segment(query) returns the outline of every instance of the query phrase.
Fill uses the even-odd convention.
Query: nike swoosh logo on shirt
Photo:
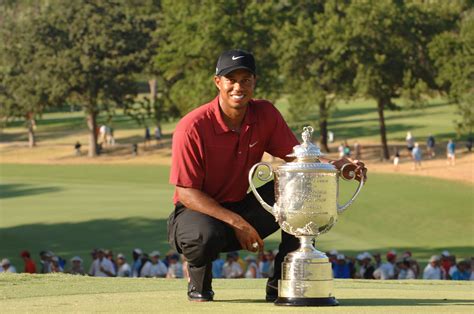
[[[258,142],[257,140],[256,142],[255,142],[251,144],[249,144],[250,149],[251,148],[255,146]]]
[[[238,57],[232,56],[232,60],[236,60],[245,57],[243,56],[236,56]]]

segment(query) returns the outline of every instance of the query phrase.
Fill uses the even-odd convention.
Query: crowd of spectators
[[[86,275],[98,277],[131,277],[188,278],[187,263],[184,257],[170,250],[162,259],[160,252],[156,250],[147,254],[137,247],[132,251],[130,261],[121,253],[115,255],[111,250],[97,249],[92,250],[91,254],[92,262],[86,272],[82,257],[76,256],[70,259],[70,263],[50,251],[40,251],[39,256],[39,265],[36,265],[28,251],[23,251],[20,255],[24,262],[23,273],[66,273],[78,275]],[[422,270],[417,260],[413,258],[411,252],[407,251],[400,255],[393,251],[386,252],[384,262],[380,253],[375,252],[371,253],[367,252],[361,253],[355,257],[348,257],[334,249],[326,253],[332,265],[334,278],[377,279],[383,280],[394,279],[402,280],[406,279],[449,280],[474,280],[472,269],[474,258],[468,260],[456,261],[456,257],[447,251],[443,251],[440,255],[435,255],[430,258],[426,267]],[[257,255],[249,255],[242,259],[238,251],[226,253],[224,259],[220,257],[213,262],[212,274],[214,278],[266,278],[271,277],[274,267],[274,259],[276,252],[268,250]],[[17,273],[16,269],[6,257],[0,263],[0,272]]]

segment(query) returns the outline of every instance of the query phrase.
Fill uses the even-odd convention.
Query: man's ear
[[[215,77],[214,75],[214,80],[215,86],[216,86],[218,90],[220,90],[220,86],[219,86],[221,78],[221,77],[216,75]]]

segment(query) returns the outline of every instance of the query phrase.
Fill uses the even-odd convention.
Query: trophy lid
[[[311,142],[312,134],[314,130],[311,126],[308,126],[303,128],[302,136],[303,142],[301,145],[297,145],[293,147],[293,153],[286,156],[289,157],[296,157],[298,162],[319,162],[319,158],[322,154],[319,147]]]

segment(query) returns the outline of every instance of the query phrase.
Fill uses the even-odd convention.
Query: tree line
[[[306,119],[310,111],[317,111],[321,146],[328,151],[327,128],[331,113],[337,101],[361,97],[376,100],[383,156],[389,159],[384,111],[404,109],[393,101],[401,97],[408,106],[418,105],[435,93],[447,95],[460,112],[456,127],[459,134],[471,133],[474,122],[473,102],[474,86],[474,2],[470,0],[447,1],[439,0],[250,0],[246,1],[204,0],[196,1],[174,0],[90,0],[68,1],[61,0],[15,1],[11,0],[0,3],[0,116],[2,123],[12,118],[25,119],[31,146],[35,146],[34,121],[46,110],[69,103],[79,106],[85,114],[90,137],[89,156],[95,156],[97,151],[97,116],[105,112],[111,119],[118,107],[138,121],[152,117],[158,124],[167,119],[180,117],[209,99],[215,92],[211,79],[217,58],[222,50],[237,48],[248,50],[256,55],[258,81],[256,96],[274,101],[283,96],[289,100],[291,117],[295,121]],[[149,97],[138,98],[138,80],[148,80],[151,93]]]

